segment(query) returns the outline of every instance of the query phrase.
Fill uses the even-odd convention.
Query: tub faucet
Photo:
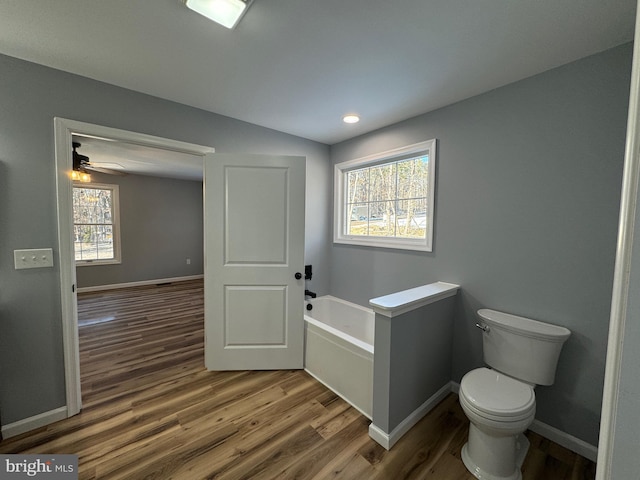
[[[310,296],[308,297],[315,298],[317,297],[317,294],[308,290],[305,290],[304,295],[305,293],[305,297]]]

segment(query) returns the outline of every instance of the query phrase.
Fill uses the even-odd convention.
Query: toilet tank
[[[535,385],[550,385],[554,383],[557,363],[563,345],[572,333],[566,328],[522,317],[487,309],[480,309],[478,313],[482,325],[489,327],[483,330],[483,353],[486,364],[499,371],[513,377]]]

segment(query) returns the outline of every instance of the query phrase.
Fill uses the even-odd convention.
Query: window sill
[[[96,260],[94,261],[76,261],[75,263],[76,267],[96,266],[101,265],[109,265],[122,264],[121,260]]]
[[[334,238],[334,243],[341,244],[355,245],[368,247],[383,248],[406,250],[429,252],[432,252],[432,246],[426,243],[425,239],[387,239],[382,237],[378,238],[367,237],[363,238],[347,236]]]

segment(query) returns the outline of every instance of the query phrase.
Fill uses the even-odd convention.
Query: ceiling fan
[[[81,143],[75,141],[72,142],[73,152],[73,171],[82,174],[82,173],[86,174],[91,171],[100,173],[123,176],[127,173],[120,171],[102,167],[91,163],[89,157],[77,152],[77,148],[81,147]]]

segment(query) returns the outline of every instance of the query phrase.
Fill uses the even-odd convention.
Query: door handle
[[[302,273],[298,272],[296,272],[294,276],[295,278],[295,279],[299,280],[302,279]]]

